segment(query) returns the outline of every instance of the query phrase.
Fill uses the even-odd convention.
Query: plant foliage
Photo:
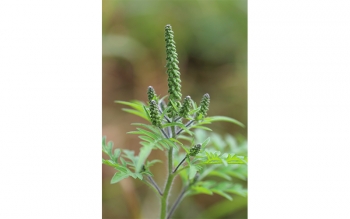
[[[247,190],[231,179],[247,180],[247,172],[246,142],[239,146],[234,136],[228,135],[224,138],[214,133],[208,133],[212,130],[206,126],[212,123],[220,121],[229,122],[244,127],[239,121],[225,116],[207,116],[210,103],[210,95],[205,93],[198,106],[188,95],[181,101],[181,83],[173,31],[168,24],[165,29],[167,60],[167,68],[169,92],[168,102],[164,101],[166,97],[158,98],[153,87],[149,86],[147,90],[148,103],[137,101],[114,101],[125,106],[122,110],[147,120],[147,124],[141,123],[133,123],[135,130],[127,133],[137,135],[140,139],[140,150],[137,155],[132,151],[125,149],[113,149],[113,142],[107,142],[104,136],[102,140],[102,150],[110,159],[102,159],[102,163],[113,168],[117,171],[112,178],[111,183],[117,183],[128,177],[140,180],[149,185],[159,195],[161,203],[160,219],[170,218],[179,203],[184,197],[197,194],[220,195],[231,201],[233,195],[247,196]],[[148,159],[151,152],[158,149],[168,153],[168,175],[165,187],[162,191],[153,179],[153,174],[150,170],[151,166],[163,161]],[[168,198],[173,179],[179,175],[183,183],[183,191],[170,209],[168,205]]]

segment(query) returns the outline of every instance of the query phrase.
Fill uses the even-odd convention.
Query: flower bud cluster
[[[191,98],[192,97],[188,96],[184,99],[182,107],[180,108],[179,115],[184,118],[186,118],[188,116],[191,109]]]
[[[147,92],[149,104],[152,100],[156,100],[157,98],[154,88],[151,86],[149,86]]]
[[[161,120],[159,110],[157,104],[155,100],[152,100],[150,103],[150,113],[151,121],[153,125],[158,127],[161,128]]]
[[[197,144],[191,148],[189,154],[187,155],[191,156],[195,156],[199,153],[201,148],[201,144]]]
[[[207,114],[208,109],[209,111],[210,97],[208,93],[206,93],[202,98],[201,102],[200,103],[200,110],[198,112],[198,116],[202,115],[202,118],[204,118]]]
[[[167,61],[166,65],[168,77],[168,87],[169,99],[174,101],[175,102],[181,100],[181,84],[180,73],[178,65],[179,62],[174,39],[174,33],[172,30],[171,26],[169,24],[165,26],[165,31],[166,53],[166,61]]]

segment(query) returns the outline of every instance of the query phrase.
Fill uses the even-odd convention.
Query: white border
[[[248,108],[249,128],[248,132],[249,154],[248,214],[250,219],[273,218],[279,219],[314,218],[350,218],[350,211],[348,207],[350,192],[349,171],[350,161],[349,156],[350,140],[350,100],[349,96],[350,80],[350,42],[348,1],[248,1],[249,27],[248,51],[249,57]]]
[[[1,1],[0,6],[0,64],[0,91],[1,109],[0,126],[1,130],[0,175],[0,218],[73,218],[101,218],[102,211],[101,202],[101,133],[102,115],[101,104],[102,100],[101,53],[101,1],[94,1],[22,1]]]

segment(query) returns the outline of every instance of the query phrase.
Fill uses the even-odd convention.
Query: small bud
[[[187,96],[184,100],[182,107],[180,108],[179,115],[184,118],[186,118],[188,115],[190,111],[191,105],[191,97],[189,96]]]
[[[191,156],[195,156],[199,153],[201,148],[201,144],[197,144],[190,149],[190,153],[187,155]]]
[[[198,112],[198,116],[200,115],[204,116],[201,118],[204,118],[207,114],[208,109],[209,111],[210,97],[208,93],[206,94],[202,97],[202,99],[200,103],[200,110]]]
[[[157,104],[155,100],[152,100],[150,103],[150,113],[151,121],[153,125],[158,127],[161,128],[161,122],[159,110]]]
[[[149,86],[147,92],[148,97],[148,101],[151,102],[151,101],[156,99],[156,94],[154,88],[151,86]]]

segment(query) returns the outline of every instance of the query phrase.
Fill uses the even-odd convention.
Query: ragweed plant
[[[230,181],[231,176],[242,177],[242,173],[235,173],[238,165],[247,165],[247,157],[224,151],[223,147],[215,147],[215,142],[211,144],[209,135],[206,139],[198,140],[198,132],[203,130],[212,131],[206,125],[218,121],[224,121],[233,123],[243,127],[243,124],[236,120],[225,116],[207,116],[210,103],[210,94],[204,94],[198,106],[188,95],[182,101],[180,70],[178,66],[179,62],[174,39],[174,33],[170,25],[165,25],[166,71],[168,77],[168,96],[161,98],[157,95],[153,87],[149,86],[147,90],[148,103],[145,104],[139,101],[115,101],[129,107],[122,110],[146,119],[149,124],[139,123],[133,123],[137,129],[127,133],[139,135],[141,147],[137,156],[134,151],[117,149],[113,150],[113,142],[107,142],[103,136],[102,145],[102,151],[108,155],[110,159],[102,159],[102,163],[110,166],[117,170],[110,182],[115,184],[128,177],[140,180],[148,185],[158,196],[160,200],[160,219],[170,218],[182,199],[187,196],[201,193],[211,195],[215,193],[231,200],[231,194],[246,196],[246,190],[240,186]],[[153,174],[151,170],[151,166],[162,161],[158,160],[150,160],[149,156],[152,151],[158,149],[167,152],[167,168],[168,172],[165,185],[162,189],[153,179]],[[169,203],[168,199],[174,179],[178,174],[182,178],[183,188],[177,199],[174,203]],[[210,176],[218,176],[228,181],[216,183]]]

